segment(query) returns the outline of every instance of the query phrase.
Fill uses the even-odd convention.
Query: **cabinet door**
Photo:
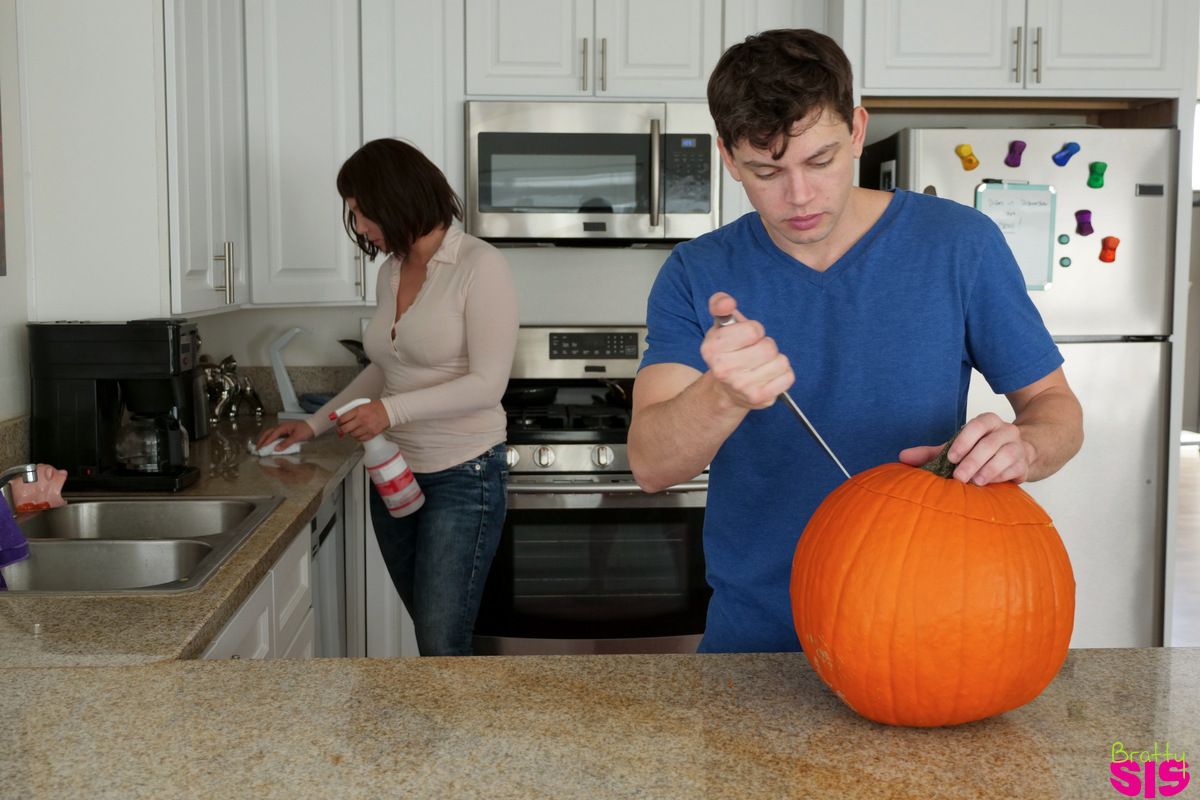
[[[1025,0],[864,0],[863,89],[1019,89],[1025,77],[1017,53],[1028,50],[1024,32]]]
[[[276,628],[274,636],[281,647],[292,640],[312,606],[311,555],[311,528],[305,527],[288,547],[272,568]]]
[[[255,233],[252,249],[254,303],[355,303],[364,300],[365,283],[356,249],[342,225],[342,203],[334,182],[341,164],[361,143],[359,116],[359,33],[357,0],[255,0],[246,11],[248,135],[253,158],[250,174],[250,215]]]
[[[268,572],[266,576],[237,611],[203,655],[203,659],[264,659],[273,657],[275,653],[274,640],[273,586],[272,573]]]
[[[227,307],[225,255],[233,255],[233,304],[247,301],[247,268],[246,171],[243,0],[175,0],[166,6],[168,93],[168,180],[170,196],[172,310],[178,314]]]
[[[290,644],[284,646],[278,657],[286,659],[311,659],[315,657],[315,617],[313,608],[309,610]]]
[[[1032,89],[1061,89],[1146,90],[1179,88],[1183,76],[1182,49],[1170,34],[1185,22],[1187,15],[1167,0],[1146,0],[1134,4],[1120,0],[1029,0],[1027,14],[1027,36],[1030,43],[1026,65],[1026,87]],[[1188,42],[1195,47],[1194,30]]]
[[[468,94],[572,96],[591,95],[595,84],[593,32],[593,0],[466,0],[466,89]]]
[[[721,0],[661,0],[651,3],[628,0],[595,0],[595,86],[597,95],[604,96],[705,99],[708,78],[721,53]]]

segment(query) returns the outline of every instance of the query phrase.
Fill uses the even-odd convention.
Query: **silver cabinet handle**
[[[600,84],[600,91],[607,91],[607,82],[606,78],[607,74],[607,53],[606,38],[601,38],[601,61]]]
[[[1042,27],[1038,26],[1036,30],[1034,42],[1035,56],[1035,61],[1033,69],[1034,78],[1036,83],[1041,83],[1042,79]]]
[[[1022,69],[1023,65],[1022,46],[1022,38],[1023,28],[1017,26],[1013,42],[1014,48],[1014,65],[1012,69],[1014,82],[1020,84],[1022,81]]]
[[[234,257],[232,241],[225,241],[223,247],[223,253],[215,256],[214,261],[224,262],[224,272],[225,284],[221,286],[214,286],[214,291],[224,292],[226,305],[234,304],[234,291],[235,287],[234,274]]]
[[[587,79],[588,69],[588,38],[582,38],[582,49],[581,62],[582,68],[581,91],[587,92],[588,77]]]
[[[606,494],[637,494],[645,492],[636,483],[582,484],[563,483],[559,484],[523,484],[510,482],[506,487],[509,494],[545,495],[550,494],[578,494],[583,495]],[[705,492],[709,489],[707,481],[688,481],[669,487],[662,492],[666,494]]]
[[[356,270],[357,278],[355,284],[358,288],[358,292],[361,299],[365,301],[366,297],[365,265],[362,252],[356,252],[354,258],[356,265]]]
[[[659,119],[651,119],[650,176],[650,226],[655,227],[659,225],[659,208],[661,200],[661,171],[660,167],[661,155],[661,124]]]

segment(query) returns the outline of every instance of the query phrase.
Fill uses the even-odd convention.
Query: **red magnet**
[[[1076,233],[1081,236],[1086,236],[1091,235],[1094,231],[1092,224],[1092,212],[1089,210],[1080,210],[1075,212],[1075,216],[1077,224]]]
[[[1026,142],[1019,140],[1014,140],[1009,143],[1009,149],[1004,161],[1007,166],[1015,168],[1020,166],[1023,152],[1026,147]]]
[[[1119,238],[1112,236],[1107,236],[1102,239],[1102,248],[1099,257],[1100,261],[1110,263],[1115,261],[1116,257],[1116,250],[1120,242]]]
[[[1104,185],[1104,178],[1105,172],[1108,166],[1106,162],[1097,161],[1089,163],[1089,175],[1087,181],[1087,185],[1091,188],[1102,188]]]
[[[960,144],[955,148],[954,152],[961,159],[963,169],[968,171],[973,170],[979,166],[979,160],[973,153],[973,147],[969,144]]]
[[[1076,142],[1066,142],[1063,146],[1057,153],[1052,156],[1053,162],[1061,167],[1066,165],[1072,156],[1080,151],[1080,145]]]

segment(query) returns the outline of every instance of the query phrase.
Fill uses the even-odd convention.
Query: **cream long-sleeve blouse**
[[[389,416],[388,438],[397,444],[414,472],[438,472],[470,459],[505,440],[506,419],[501,402],[512,365],[519,321],[515,287],[508,263],[499,249],[452,226],[428,264],[426,279],[412,304],[397,321],[395,311],[402,260],[390,255],[380,266],[377,284],[377,306],[364,335],[364,348],[372,363],[330,402],[305,420],[318,436],[333,426],[328,413],[355,398],[381,398]]]

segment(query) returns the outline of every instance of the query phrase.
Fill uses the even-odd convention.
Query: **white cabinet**
[[[201,657],[205,659],[264,659],[272,657],[275,651],[275,636],[273,586],[272,574],[268,573],[226,625]]]
[[[360,303],[368,297],[363,258],[343,227],[343,207],[334,182],[341,163],[361,145],[358,0],[256,0],[245,7],[246,41],[250,219],[254,234],[252,241],[252,299],[255,304],[288,303]]]
[[[314,620],[311,604],[311,585],[310,530],[306,526],[290,544],[249,597],[232,617],[201,657],[207,659],[226,659],[230,658],[259,659],[282,657],[312,657],[314,646]]]
[[[863,89],[867,94],[875,90],[952,90],[1108,94],[1127,92],[1161,92],[1182,87],[1185,47],[1195,47],[1196,32],[1192,13],[1170,0],[1147,0],[1139,4],[1118,0],[865,0],[863,12]]]
[[[164,0],[123,3],[74,3],[17,0],[17,79],[20,85],[22,138],[26,155],[20,202],[24,205],[31,320],[81,319],[122,321],[225,305],[222,268],[211,257],[225,252],[224,241],[232,241],[238,281],[245,282],[244,208],[236,205],[244,193],[244,155],[238,145],[239,113],[244,104],[240,70],[242,0]]]
[[[171,261],[172,266],[171,305],[174,312],[197,312],[248,301],[248,250],[245,75],[242,0],[168,0],[165,6],[167,105],[167,138],[170,199]]]
[[[649,3],[630,0],[466,0],[466,86],[468,95],[508,95],[685,98],[704,98],[707,79],[721,52],[721,0],[658,0]]]

